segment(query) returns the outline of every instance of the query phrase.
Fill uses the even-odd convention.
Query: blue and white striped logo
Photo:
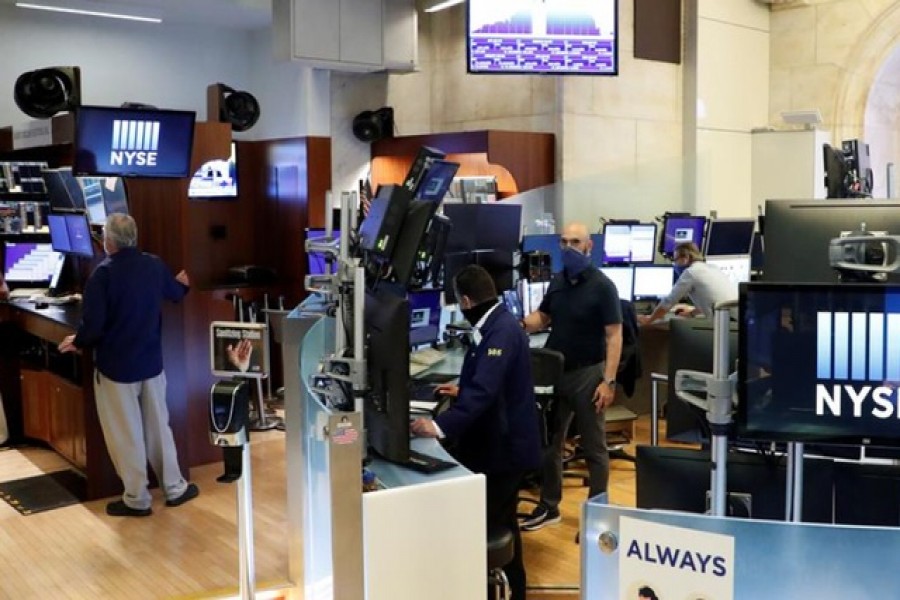
[[[159,142],[160,121],[113,120],[113,127],[111,149],[115,151],[157,151]]]
[[[817,380],[875,381],[900,381],[900,314],[888,313],[836,312],[817,312]]]

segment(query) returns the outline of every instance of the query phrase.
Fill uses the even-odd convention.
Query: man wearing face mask
[[[186,481],[180,471],[173,435],[169,425],[166,401],[166,381],[162,358],[161,325],[163,300],[179,302],[189,290],[189,278],[184,270],[173,276],[160,258],[137,250],[137,228],[133,217],[114,212],[108,216],[104,229],[103,243],[107,256],[96,268],[86,283],[83,296],[83,316],[76,334],[67,336],[57,347],[63,353],[92,347],[95,355],[94,387],[98,416],[111,459],[124,487],[123,497],[106,505],[108,516],[147,517],[152,513],[146,466],[149,461],[157,477],[169,507],[178,506],[196,497],[199,491],[196,485]]]
[[[642,325],[647,325],[662,318],[668,311],[674,308],[679,315],[712,317],[715,305],[720,302],[738,299],[738,285],[719,269],[704,262],[703,257],[695,243],[686,242],[677,245],[673,254],[673,262],[676,268],[683,271],[667,297],[660,301],[651,314],[638,316],[638,322]],[[690,299],[694,307],[682,307],[675,304],[686,297]]]
[[[622,313],[619,295],[613,282],[592,265],[590,254],[592,244],[586,224],[572,223],[566,226],[561,236],[563,271],[554,276],[538,310],[526,316],[521,324],[530,333],[552,327],[545,347],[562,352],[564,356],[564,374],[557,391],[559,401],[552,439],[543,459],[540,503],[522,523],[522,529],[529,532],[561,521],[558,505],[562,497],[562,452],[570,424],[574,416],[587,463],[590,483],[589,498],[606,491],[609,477],[609,460],[605,431],[605,410],[614,402],[617,372],[622,350]]]
[[[461,269],[454,279],[455,291],[465,318],[474,327],[474,344],[466,353],[458,385],[440,385],[437,392],[457,397],[452,405],[433,420],[418,418],[410,427],[417,436],[446,438],[454,444],[451,450],[454,457],[471,471],[486,475],[486,518],[488,526],[497,525],[508,528],[514,537],[514,558],[505,568],[513,598],[525,599],[526,579],[516,513],[518,490],[525,474],[540,464],[539,420],[534,397],[528,340],[517,321],[497,299],[497,291],[490,275],[482,266],[470,265]]]

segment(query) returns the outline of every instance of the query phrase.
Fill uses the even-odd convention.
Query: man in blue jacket
[[[451,452],[458,461],[472,471],[486,475],[487,526],[496,525],[508,528],[514,537],[515,556],[505,569],[513,598],[525,598],[526,581],[520,536],[516,516],[518,492],[524,474],[538,467],[541,459],[538,416],[534,395],[528,339],[517,320],[497,300],[497,292],[492,278],[483,267],[471,265],[462,269],[454,279],[456,295],[465,319],[473,325],[474,343],[465,357],[458,385],[443,385],[437,392],[457,397],[452,405],[432,421],[421,417],[412,424],[413,433],[420,436],[446,438],[452,445]]]
[[[90,348],[95,352],[94,390],[99,419],[110,456],[124,487],[122,499],[108,503],[105,511],[112,516],[148,516],[152,513],[146,466],[148,459],[166,496],[166,506],[178,506],[196,497],[199,491],[195,484],[189,484],[181,474],[166,405],[166,379],[163,367],[161,335],[162,300],[180,301],[189,290],[189,278],[183,270],[174,277],[160,258],[137,250],[137,228],[133,217],[113,212],[106,221],[103,238],[104,249],[108,256],[96,268],[86,283],[83,296],[83,315],[77,333],[66,337],[58,346],[61,353]]]

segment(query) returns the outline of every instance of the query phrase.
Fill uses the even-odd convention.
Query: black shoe
[[[539,504],[532,512],[530,516],[521,521],[520,529],[523,531],[536,531],[548,525],[556,524],[561,522],[561,516],[558,509],[551,509],[542,504]]]
[[[130,507],[121,500],[117,500],[107,504],[106,509],[107,515],[119,517],[144,517],[152,515],[152,508],[138,509]]]
[[[171,499],[167,499],[165,503],[167,507],[177,507],[195,498],[199,495],[199,489],[194,483],[190,483],[185,490],[179,497]]]

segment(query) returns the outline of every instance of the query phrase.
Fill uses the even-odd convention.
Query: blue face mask
[[[567,279],[575,279],[584,271],[592,265],[591,257],[571,247],[567,247],[562,250],[562,262]]]

